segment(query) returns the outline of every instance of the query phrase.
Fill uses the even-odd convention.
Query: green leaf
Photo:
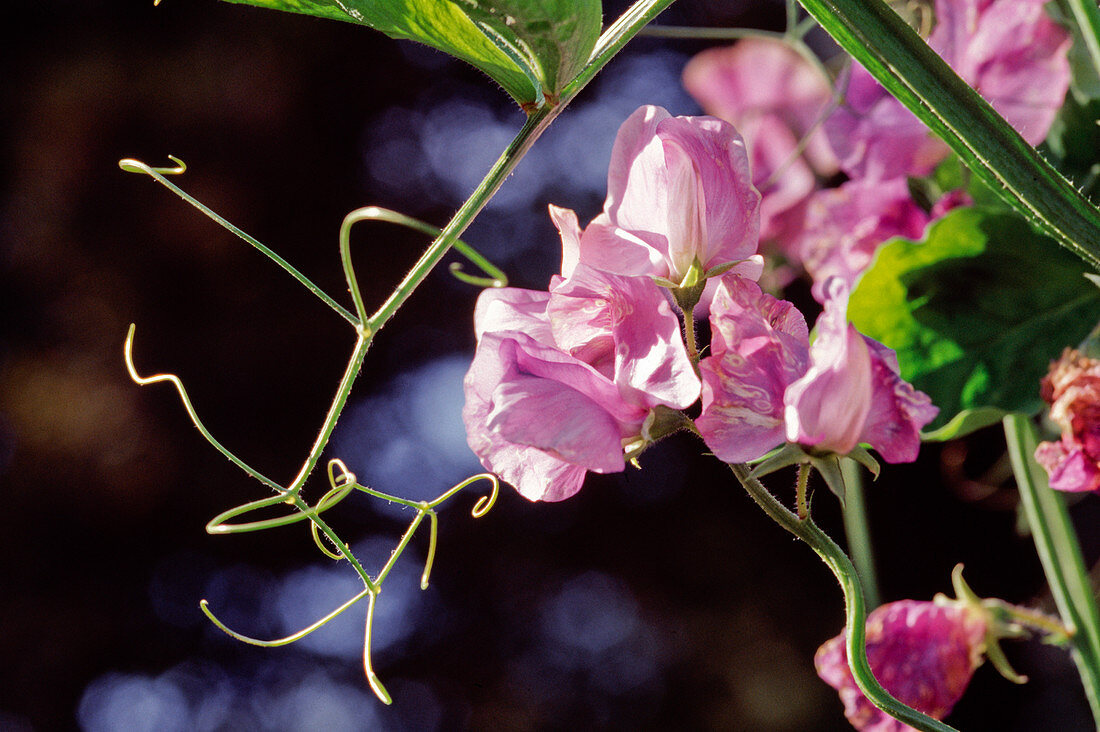
[[[601,0],[453,0],[474,21],[509,39],[516,47],[524,50],[544,91],[549,94],[556,96],[567,83],[574,78],[588,60],[600,34],[602,15]]]
[[[960,157],[964,163],[1009,205],[1100,272],[1100,212],[1026,142],[893,11],[881,0],[798,0],[802,5],[846,51],[864,66],[891,93],[946,142]],[[1071,0],[1072,4],[1084,7],[1083,0]]]
[[[380,31],[391,37],[421,42],[472,64],[493,78],[524,108],[542,106],[546,93],[555,96],[579,71],[588,60],[600,33],[601,6],[598,0],[367,0],[226,0],[232,2],[362,24]]]
[[[933,433],[965,411],[991,407],[1010,412],[1036,412],[1040,407],[1038,384],[1052,359],[1087,335],[1100,314],[1100,291],[1082,275],[1081,261],[1053,247],[1015,215],[987,209],[961,207],[930,227],[923,243],[897,239],[883,246],[851,296],[848,316],[860,331],[896,350],[902,376],[929,395],[942,412],[931,426]],[[953,423],[957,428],[974,426],[992,414],[983,411]]]
[[[1100,125],[1096,124],[1100,116],[1100,99],[1092,99],[1083,103],[1073,94],[1067,96],[1065,103],[1055,119],[1045,144],[1052,161],[1075,185],[1082,193],[1095,199],[1096,186],[1100,175],[1100,165],[1097,161],[1097,151],[1100,147]]]
[[[1004,409],[993,407],[979,407],[974,409],[964,409],[953,417],[948,423],[937,429],[921,433],[921,439],[925,441],[940,442],[957,438],[983,428],[1000,422],[1007,413]]]

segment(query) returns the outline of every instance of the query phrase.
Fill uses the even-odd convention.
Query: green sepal
[[[845,457],[850,459],[866,468],[871,473],[874,480],[878,478],[881,470],[879,462],[866,449],[861,446],[857,446],[846,455]]]
[[[651,443],[676,432],[687,429],[691,429],[692,423],[688,417],[679,411],[663,405],[657,405],[647,415],[642,426],[641,435],[647,442]]]
[[[810,455],[810,461],[814,468],[821,474],[830,490],[834,493],[843,505],[845,500],[846,486],[840,462],[841,456],[834,454],[829,454],[822,456]]]
[[[783,446],[771,452],[753,467],[750,475],[755,478],[760,478],[787,467],[809,461],[810,457],[798,444],[788,443]]]

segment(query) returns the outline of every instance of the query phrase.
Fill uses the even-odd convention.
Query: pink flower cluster
[[[982,610],[960,602],[935,602],[904,600],[884,605],[869,613],[866,624],[866,644],[868,660],[874,676],[885,689],[902,703],[937,719],[945,718],[964,693],[976,669],[983,661],[987,628],[986,614]],[[814,658],[819,677],[838,691],[848,719],[855,729],[867,732],[902,732],[913,729],[876,708],[858,688],[847,662],[846,633],[842,633],[821,645]]]
[[[702,396],[702,412],[696,426],[710,449],[729,462],[753,460],[788,439],[820,451],[848,452],[861,442],[872,444],[890,462],[915,460],[920,430],[938,410],[900,378],[893,352],[857,333],[846,319],[848,287],[841,279],[832,281],[817,340],[811,349],[804,317],[790,304],[763,293],[755,281],[762,269],[758,254],[759,195],[752,185],[744,142],[730,124],[711,118],[674,117],[657,107],[642,107],[622,125],[614,147],[605,210],[582,230],[573,211],[550,207],[563,244],[562,270],[545,292],[510,288],[484,291],[475,309],[476,354],[465,380],[467,441],[486,468],[502,476],[530,500],[560,500],[577,493],[588,471],[606,473],[624,470],[626,453],[633,455],[650,441],[649,422],[657,409],[684,410]],[[699,363],[700,378],[693,369],[667,287],[700,287],[708,272],[714,299],[710,307],[711,353]]]
[[[859,65],[852,66],[840,104],[831,106],[831,85],[819,67],[777,40],[757,38],[742,41],[731,48],[707,50],[694,58],[684,70],[684,84],[707,111],[745,129],[755,184],[762,187],[765,239],[771,239],[788,259],[801,264],[814,280],[814,296],[824,302],[824,282],[838,276],[851,284],[869,264],[879,244],[893,237],[919,238],[929,221],[969,199],[954,191],[930,211],[923,210],[909,195],[907,178],[927,176],[948,154],[948,148]],[[935,26],[927,42],[1033,145],[1044,139],[1068,90],[1070,34],[1045,14],[1045,0],[935,0]],[[849,180],[832,189],[819,190],[817,182],[841,170]],[[805,139],[805,149],[801,155],[796,143]]]
[[[1050,406],[1050,417],[1062,430],[1059,441],[1040,443],[1035,454],[1036,460],[1048,470],[1051,487],[1057,490],[1080,492],[1100,490],[1100,361],[1087,357],[1073,349],[1066,349],[1061,358],[1051,364],[1050,373],[1041,381],[1041,396]]]

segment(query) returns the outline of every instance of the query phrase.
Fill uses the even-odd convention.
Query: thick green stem
[[[935,132],[959,155],[968,167],[1007,202],[1062,245],[1079,256],[1094,269],[1100,270],[1100,212],[1045,160],[968,85],[882,0],[800,0],[801,4],[843,48],[862,64],[883,86]]]
[[[1100,728],[1100,617],[1075,532],[1062,498],[1050,488],[1045,470],[1033,460],[1037,440],[1034,426],[1026,416],[1015,414],[1005,417],[1003,422],[1009,451],[1021,500],[1047,580],[1063,621],[1069,631],[1073,658],[1077,666],[1095,720]]]
[[[853,460],[846,459],[840,461],[845,483],[845,499],[843,503],[843,517],[849,552],[858,571],[863,587],[868,606],[873,609],[881,603],[869,525],[861,466]]]
[[[845,598],[846,614],[846,649],[849,665],[858,687],[875,706],[899,720],[919,730],[938,732],[950,732],[953,727],[902,704],[885,690],[874,677],[867,660],[865,630],[866,613],[862,588],[854,566],[841,548],[810,519],[802,520],[784,506],[752,475],[749,466],[733,463],[731,470],[746,490],[767,515],[791,533],[805,542],[821,557],[840,583]]]

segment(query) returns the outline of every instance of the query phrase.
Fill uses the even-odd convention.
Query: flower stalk
[[[1100,617],[1074,529],[1062,498],[1049,487],[1046,471],[1033,459],[1037,441],[1035,429],[1028,417],[1014,413],[1003,420],[1006,438],[1021,500],[1051,591],[1070,637],[1073,659],[1078,668],[1095,721],[1100,725]]]
[[[881,686],[872,673],[867,657],[865,628],[866,612],[862,587],[854,566],[842,549],[809,518],[801,519],[780,503],[751,473],[751,469],[743,464],[731,464],[730,468],[740,483],[767,515],[788,531],[804,541],[817,553],[833,573],[841,586],[845,598],[847,635],[846,648],[852,673],[860,690],[875,706],[913,728],[927,732],[949,732],[955,728],[902,704]]]

